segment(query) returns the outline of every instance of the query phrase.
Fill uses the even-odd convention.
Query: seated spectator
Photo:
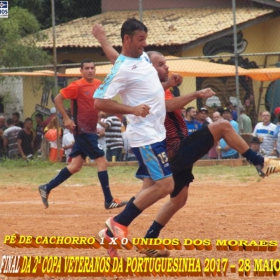
[[[20,157],[20,155],[17,142],[17,138],[19,131],[23,130],[19,127],[14,125],[14,121],[12,118],[8,118],[7,120],[7,124],[8,128],[4,131],[3,137],[4,141],[4,146],[6,150],[6,153],[9,159],[15,159]]]
[[[33,132],[33,122],[31,118],[26,118],[24,122],[24,126],[22,130],[20,130],[17,136],[17,141],[19,152],[22,158],[22,159],[27,160],[32,159],[34,151],[33,150],[34,146],[34,142],[35,136]]]
[[[44,136],[50,144],[49,159],[51,162],[55,162],[59,161],[58,155],[59,157],[60,155],[60,162],[63,156],[62,142],[61,144],[62,134],[63,132],[61,127],[59,127],[58,120],[56,116],[51,119],[51,120],[47,126],[44,130]],[[59,155],[58,154],[58,150],[59,152],[60,150]]]
[[[197,113],[195,108],[193,107],[188,107],[186,110],[186,118],[184,119],[186,126],[188,130],[188,135],[190,135],[194,132],[200,129],[202,125],[201,124],[201,123],[196,120]]]
[[[262,150],[260,146],[262,142],[258,137],[252,136],[251,140],[250,141],[250,146],[252,150],[264,156],[266,155],[265,151],[263,149]]]
[[[14,121],[14,125],[22,128],[24,127],[24,123],[21,121],[20,120],[20,114],[18,112],[14,112],[12,115],[12,117]]]
[[[106,112],[106,119],[104,122],[98,121],[98,122],[105,130],[106,146],[107,148],[106,157],[108,161],[122,161],[123,140],[122,137],[122,124],[119,118],[113,115],[107,114]]]
[[[224,159],[235,159],[239,158],[239,153],[235,150],[228,146],[228,145],[223,138],[220,140],[221,154],[221,158]],[[229,108],[227,107],[226,106],[223,110],[222,116],[223,118],[224,119],[230,122],[230,123],[237,133],[238,133],[239,127],[238,129],[238,124],[236,121],[232,120],[231,112]]]

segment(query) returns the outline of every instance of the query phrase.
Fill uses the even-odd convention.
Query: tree
[[[13,7],[9,9],[9,18],[0,20],[0,66],[3,67],[31,66],[32,65],[41,65],[49,62],[50,60],[46,52],[35,46],[35,44],[40,38],[37,32],[40,30],[40,26],[34,15],[30,14],[27,10],[17,7]]]
[[[82,17],[90,17],[97,14],[101,14],[101,0],[54,0],[55,8],[55,21],[56,25],[73,20],[74,19]],[[35,15],[41,26],[41,29],[45,29],[51,27],[52,23],[51,10],[51,0],[13,0],[9,5],[9,7],[14,7],[16,6],[27,9],[27,10]]]

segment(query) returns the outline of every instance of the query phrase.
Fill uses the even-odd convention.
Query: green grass
[[[65,164],[61,163],[54,164],[47,161],[35,160],[28,162],[21,160],[13,161],[15,160],[8,160],[0,163],[0,186],[14,184],[35,186],[47,182],[56,175],[61,169],[65,167]],[[213,180],[217,179],[230,180],[233,178],[241,182],[246,182],[249,180],[259,180],[255,168],[251,166],[230,167],[228,166],[216,165],[218,166],[200,167],[194,167],[193,172],[197,180]],[[128,184],[140,183],[140,181],[135,178],[136,166],[116,166],[108,168],[111,183]],[[93,185],[98,184],[97,171],[96,166],[84,166],[80,172],[69,178],[67,184]]]

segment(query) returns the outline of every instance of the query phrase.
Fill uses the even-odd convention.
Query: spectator
[[[245,112],[245,108],[242,106],[241,105],[239,109],[240,111],[239,121],[240,127],[240,133],[252,133],[252,123],[250,118]]]
[[[208,158],[211,159],[218,159],[219,157],[217,150],[218,143],[214,143],[213,147],[209,150],[208,154]],[[213,116],[213,121],[215,122],[221,119],[222,119],[221,115],[217,110],[215,113],[214,111],[212,118]]]
[[[33,149],[39,153],[41,153],[41,148],[42,138],[44,134],[43,119],[43,115],[39,113],[38,113],[35,115],[36,129],[35,145],[35,149]]]
[[[14,125],[14,121],[12,118],[8,118],[7,120],[7,124],[8,128],[4,131],[3,139],[4,137],[4,146],[6,149],[8,158],[13,159],[18,158],[20,155],[17,142],[17,138],[19,131],[23,130],[19,127]]]
[[[197,113],[195,108],[193,107],[188,107],[186,110],[186,117],[184,121],[185,121],[186,126],[188,130],[188,135],[190,135],[194,132],[200,129],[202,125],[201,124],[201,123],[196,120]]]
[[[274,149],[276,152],[276,156],[279,157],[280,153],[280,112],[277,116],[276,114],[277,119],[276,130],[275,128],[274,134],[273,136],[275,140],[274,145]]]
[[[20,114],[18,112],[14,112],[12,115],[12,117],[14,121],[14,125],[19,127],[24,128],[24,124],[21,120],[20,122]]]
[[[198,117],[197,121],[201,124],[201,127],[208,126],[212,121],[208,116],[208,112],[207,108],[203,107],[199,109]]]
[[[35,136],[34,138],[33,126],[33,122],[31,118],[26,118],[24,122],[24,127],[23,129],[19,131],[17,138],[17,142],[20,155],[21,155],[22,159],[28,160],[28,159],[32,158],[33,154],[34,142]]]
[[[107,149],[106,157],[108,161],[111,161],[115,158],[116,161],[121,161],[122,159],[123,142],[121,129],[122,125],[121,122],[118,117],[114,116],[115,115],[106,114],[107,118],[104,122],[98,121],[98,122],[105,130],[106,145]]]
[[[4,131],[7,127],[6,127],[5,123],[6,119],[6,117],[2,115],[0,115],[0,130]]]
[[[69,156],[72,150],[75,140],[73,134],[69,129],[65,128],[63,130],[62,145],[66,159],[65,161],[68,163],[71,162],[72,158],[70,157]]]
[[[273,156],[277,153],[275,149],[274,151],[275,143],[274,133],[276,129],[276,125],[270,122],[271,116],[271,114],[267,111],[265,111],[261,113],[262,122],[257,123],[253,132],[253,136],[259,137],[261,141],[262,142],[260,146],[265,152],[267,156]]]
[[[4,139],[3,136],[4,132],[1,128],[0,130],[0,161],[5,155],[4,143]]]
[[[122,133],[123,142],[124,146],[123,161],[137,161],[137,159],[130,146],[128,140],[126,128],[127,126],[127,121],[123,122],[125,129]]]
[[[253,136],[250,141],[250,146],[252,150],[264,156],[266,155],[265,151],[260,147],[261,143],[262,143],[258,137],[255,137]]]
[[[231,113],[231,116],[233,120],[237,122],[237,112],[234,107],[232,102],[227,102],[226,105],[226,107],[230,109]]]
[[[184,121],[186,118],[186,109],[184,108],[181,109],[181,114],[182,114]]]
[[[99,144],[101,149],[104,151],[106,157],[107,148],[106,147],[105,128],[103,127],[102,127],[98,122],[96,127],[97,131],[98,139],[98,144]],[[100,112],[99,111],[98,116],[101,122],[105,122],[106,117],[104,112]]]
[[[45,134],[44,135],[48,142],[49,142],[50,146],[49,156],[49,160],[52,162],[57,162],[58,160],[58,149],[60,152],[60,161],[62,158],[63,154],[62,145],[61,141],[63,133],[62,129],[59,125],[58,118],[56,115],[55,117],[53,117],[47,126],[44,130]],[[59,137],[59,139],[56,138]]]
[[[229,147],[223,138],[220,140],[221,154],[221,158],[224,159],[235,159],[239,158],[239,153],[235,150]],[[222,115],[223,119],[224,119],[230,122],[230,123],[236,132],[238,133],[238,123],[232,119],[231,110],[227,107],[226,106],[223,110],[223,114]]]
[[[56,118],[56,112],[57,114],[56,107],[52,107],[50,110],[50,116],[44,121],[43,122],[41,125],[43,126],[43,129],[45,129],[50,122],[55,116]]]

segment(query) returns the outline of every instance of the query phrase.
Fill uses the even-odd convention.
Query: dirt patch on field
[[[171,251],[171,257],[200,258],[203,266],[206,258],[215,259],[227,258],[230,265],[238,266],[239,259],[250,259],[252,271],[254,259],[280,259],[279,248],[274,252],[267,251],[263,252],[257,251],[248,252],[244,251],[218,251],[215,245],[217,239],[258,241],[263,240],[280,242],[280,202],[279,175],[275,175],[261,180],[254,178],[243,183],[230,176],[215,178],[207,178],[207,180],[197,180],[191,185],[187,204],[170,222],[162,231],[160,238],[178,238],[182,242],[186,239],[210,239],[213,246],[212,251],[185,250]],[[15,186],[1,186],[0,207],[0,256],[6,255],[47,256],[106,256],[106,251],[102,248],[97,250],[93,249],[31,248],[13,248],[3,244],[5,235],[9,235],[16,232],[21,235],[44,236],[95,236],[98,231],[104,227],[105,219],[116,214],[121,210],[104,210],[103,199],[101,191],[98,187],[76,185],[72,186],[65,184],[57,188],[51,193],[49,209],[44,209],[37,190],[34,186],[19,186],[18,181]],[[160,201],[148,209],[134,221],[130,228],[129,237],[142,237],[153,220],[158,210],[168,198]],[[118,185],[114,182],[111,190],[121,199],[128,199],[140,189],[141,184],[127,185]],[[135,250],[121,250],[120,254],[124,257],[140,256]],[[238,272],[231,274],[229,266],[227,275],[228,279],[239,279]],[[81,277],[57,277],[54,279],[89,279],[81,275]],[[251,270],[250,278],[258,279]],[[190,277],[176,277],[176,279],[186,279]],[[6,279],[4,275],[0,275],[0,279]],[[131,277],[124,277],[121,279],[131,279]],[[267,279],[272,277],[263,277],[259,279]],[[31,279],[42,279],[37,276]],[[147,277],[146,279],[154,279],[154,277]],[[10,279],[24,279],[18,277]],[[91,277],[90,279],[104,279]],[[44,278],[49,279],[49,275]],[[204,278],[205,276],[196,279]]]

